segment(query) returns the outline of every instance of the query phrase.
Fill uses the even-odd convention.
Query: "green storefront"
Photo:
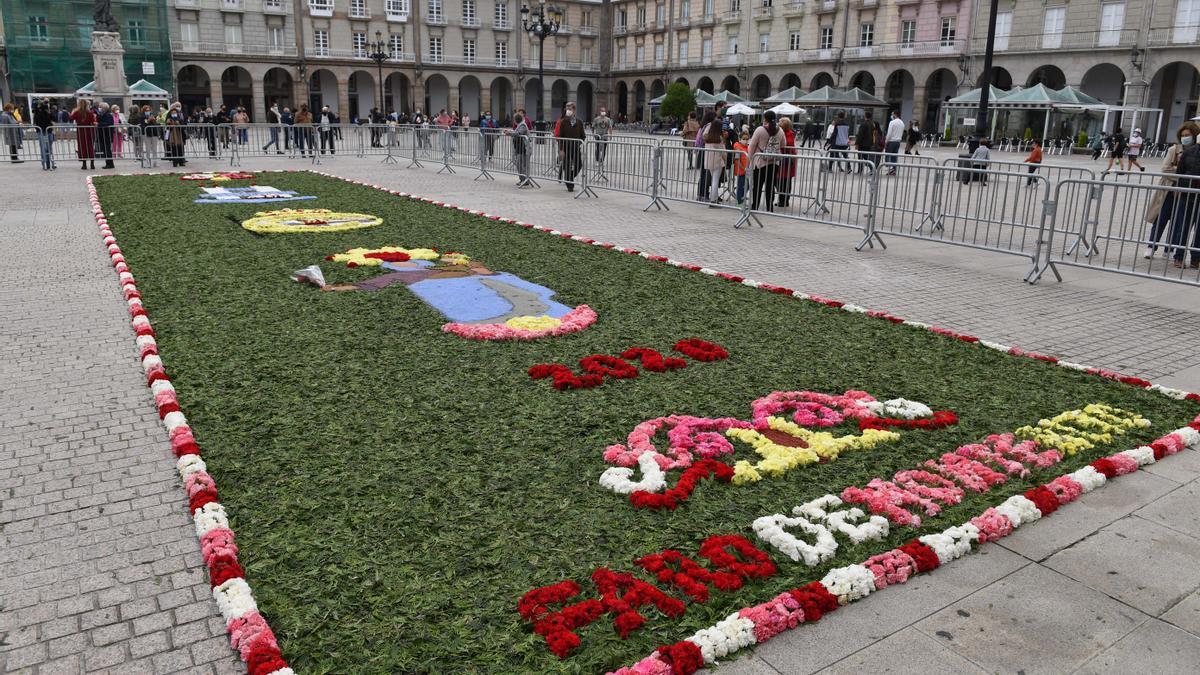
[[[93,0],[0,0],[8,74],[7,89],[18,104],[23,104],[26,93],[72,93],[93,79],[93,60],[90,52],[94,5]],[[143,78],[168,91],[174,92],[166,0],[112,0],[112,14],[119,25],[128,85]]]

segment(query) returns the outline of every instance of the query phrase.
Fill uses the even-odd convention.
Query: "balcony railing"
[[[209,42],[181,42],[173,44],[176,50],[182,53],[201,54],[213,54],[236,53],[246,55],[285,56],[296,56],[296,49],[294,45],[275,47],[266,44],[244,43]]]
[[[712,26],[715,22],[715,15],[711,13],[700,16],[698,20],[698,25],[703,26]]]
[[[628,33],[628,26],[624,24],[619,24],[614,27],[614,35],[624,35]]]
[[[735,10],[724,13],[722,17],[722,23],[736,23],[742,21],[742,12],[739,10]]]
[[[815,62],[830,61],[834,59],[837,51],[833,49],[819,49],[806,49],[802,51],[802,60]]]
[[[474,17],[462,17],[460,20],[460,25],[465,28],[479,28],[480,24],[478,18]]]
[[[492,26],[494,30],[512,30],[512,26],[511,22],[506,19],[504,20],[497,20],[493,22]]]
[[[598,29],[594,26],[589,26],[585,25],[579,27],[579,34],[583,36],[594,36],[598,35]]]
[[[1148,33],[1148,45],[1155,47],[1188,46],[1200,44],[1200,25],[1181,25],[1173,27],[1153,28]]]
[[[396,10],[389,10],[386,11],[386,20],[390,22],[408,22],[409,13]]]
[[[788,2],[782,6],[782,12],[784,16],[795,16],[803,14],[805,6],[804,2],[793,1],[795,2]]]
[[[1039,52],[1049,48],[1064,50],[1083,50],[1127,48],[1136,45],[1138,31],[1134,29],[1122,29],[1124,30],[1067,32],[1056,35],[1040,33],[1008,36],[1006,44],[1002,37],[997,39],[996,51],[1010,52]],[[971,52],[983,54],[986,47],[986,37],[977,37],[971,41]],[[1047,47],[1057,41],[1059,45]]]
[[[178,8],[195,8],[199,7],[199,0],[175,0],[174,5]]]
[[[315,17],[332,17],[333,13],[333,0],[308,0],[309,14]]]
[[[226,11],[241,12],[245,10],[243,0],[222,0],[221,7],[221,11]]]
[[[426,24],[431,25],[439,25],[444,26],[448,23],[444,14],[439,13],[437,14],[430,14],[426,16]]]
[[[836,0],[822,0],[816,5],[815,10],[818,13],[826,13],[836,11],[837,7]]]
[[[774,14],[774,8],[771,6],[759,6],[754,8],[753,15],[756,20],[768,20],[772,18]]]
[[[291,3],[283,0],[264,0],[263,5],[263,9],[264,13],[275,14],[287,14],[291,12]]]

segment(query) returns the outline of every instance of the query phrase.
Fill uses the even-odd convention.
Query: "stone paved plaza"
[[[209,588],[171,453],[138,364],[125,307],[87,205],[83,171],[70,161],[54,173],[41,172],[35,163],[0,166],[0,224],[7,255],[0,301],[0,501],[0,671],[16,673],[135,672],[238,672],[244,670],[229,644]],[[717,672],[752,673],[862,672],[1193,673],[1200,660],[1200,483],[1200,454],[1188,451],[1090,495],[1051,521],[1032,524],[995,545],[812,626],[779,637]],[[474,171],[448,175],[339,155],[318,169],[818,294],[1190,390],[1200,390],[1200,289],[1066,268],[1063,283],[1023,284],[1026,260],[892,237],[888,247],[855,252],[856,232],[764,217],[764,226],[733,230],[731,212],[673,203],[669,212],[642,212],[646,198],[601,191],[598,199],[579,199],[547,181],[540,190],[516,191],[513,176],[474,182]],[[241,169],[307,168],[312,165],[282,158],[244,159]],[[189,170],[224,170],[228,163],[191,161]]]

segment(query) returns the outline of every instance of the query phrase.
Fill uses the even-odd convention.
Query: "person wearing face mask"
[[[569,193],[574,191],[574,179],[581,169],[582,157],[582,144],[585,138],[584,124],[575,117],[576,107],[573,102],[568,102],[565,107],[563,115],[558,121],[555,128],[555,135],[558,139],[559,153],[563,179]]]
[[[1192,240],[1190,252],[1190,268],[1200,268],[1200,195],[1192,193],[1174,192],[1174,206],[1171,213],[1171,232],[1170,239],[1173,250],[1174,267],[1182,268],[1187,244],[1188,234],[1192,232]],[[1190,121],[1184,123],[1177,132],[1181,147],[1175,170],[1177,188],[1200,189],[1200,145],[1197,145],[1197,138],[1200,134],[1200,125]]]
[[[495,136],[498,126],[490,111],[485,111],[479,125],[480,131],[484,145],[484,151],[488,159],[492,158],[494,150]]]
[[[606,108],[601,107],[598,116],[592,121],[592,129],[596,139],[595,160],[597,164],[602,164],[606,156],[607,148],[607,144],[610,138],[613,128],[613,121],[608,116]]]
[[[1170,223],[1174,208],[1175,198],[1174,192],[1170,190],[1155,190],[1145,215],[1145,220],[1152,224],[1148,245],[1144,255],[1144,259],[1152,259],[1156,251],[1160,239],[1166,232],[1167,225]],[[1189,129],[1188,125],[1194,123],[1188,122],[1179,129],[1177,137],[1181,142],[1173,144],[1167,151],[1160,172],[1165,175],[1157,183],[1162,186],[1173,186],[1177,183],[1173,176],[1177,171],[1180,155],[1183,149],[1182,136]],[[1163,252],[1164,256],[1170,256],[1170,246],[1164,246]]]
[[[282,117],[277,103],[273,103],[268,110],[268,116],[267,120],[270,125],[269,130],[269,141],[262,148],[265,153],[270,147],[274,146],[277,154],[284,154],[279,145],[280,127],[282,123]]]
[[[320,146],[320,154],[325,154],[327,146],[330,154],[335,154],[335,136],[336,126],[339,122],[338,116],[330,110],[329,106],[323,106],[317,120],[317,125],[319,130]]]

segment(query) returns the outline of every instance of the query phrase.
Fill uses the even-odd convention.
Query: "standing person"
[[[43,102],[33,112],[33,124],[38,130],[38,138],[42,170],[53,170],[57,168],[54,161],[52,148],[54,139],[54,132],[53,128],[55,123],[53,115],[48,105]]]
[[[530,177],[530,165],[529,128],[526,122],[523,112],[519,110],[515,113],[513,118],[515,126],[514,130],[506,133],[511,133],[513,145],[513,154],[519,179],[516,187],[521,188],[534,187]]]
[[[686,152],[689,170],[699,168],[700,163],[696,157],[695,142],[697,134],[700,130],[700,124],[696,116],[696,112],[689,112],[687,120],[683,124],[681,131],[682,142],[685,147],[690,148]]]
[[[575,103],[567,102],[563,114],[555,126],[555,135],[558,139],[560,157],[563,177],[568,192],[574,192],[574,178],[581,171],[582,157],[582,144],[585,138],[584,124],[575,117],[576,109]]]
[[[68,119],[76,125],[76,143],[77,157],[81,160],[81,170],[87,170],[90,161],[91,168],[95,170],[95,133],[96,117],[91,109],[88,101],[81,99]]]
[[[897,171],[899,148],[905,134],[905,126],[900,117],[899,111],[893,111],[886,131],[885,142],[885,151],[890,168],[887,173],[889,175],[895,175]]]
[[[1155,253],[1159,240],[1165,232],[1174,212],[1175,194],[1174,190],[1156,190],[1145,215],[1145,220],[1153,224],[1144,258],[1151,259]],[[1200,135],[1200,126],[1192,122],[1185,122],[1177,132],[1178,143],[1171,145],[1166,154],[1160,172],[1164,174],[1175,174],[1178,170],[1179,158],[1186,146],[1183,141],[1184,136],[1193,139],[1186,144],[1191,145],[1195,143],[1195,138]],[[1163,186],[1175,186],[1176,179],[1168,175],[1164,175],[1158,183]],[[1169,253],[1170,247],[1164,247],[1164,256]]]
[[[282,133],[284,141],[284,150],[289,151],[291,150],[294,133],[295,116],[289,107],[285,106],[282,110],[280,117],[282,128]]]
[[[784,143],[784,134],[776,122],[776,114],[768,109],[763,116],[764,124],[756,129],[751,137],[748,149],[748,162],[753,171],[752,194],[752,209],[758,210],[764,189],[766,193],[765,205],[768,211],[773,211],[775,160],[767,155],[778,154]]]
[[[1144,143],[1144,139],[1140,128],[1135,128],[1129,139],[1126,156],[1127,156],[1129,169],[1132,170],[1134,166],[1138,167],[1140,171],[1144,172],[1146,168],[1137,161]]]
[[[180,110],[172,108],[167,116],[166,122],[163,128],[164,136],[165,156],[171,159],[173,167],[185,166],[187,162],[184,156],[184,127],[186,120]]]
[[[972,176],[981,183],[987,185],[987,171],[990,160],[990,151],[991,143],[990,139],[982,139],[972,155],[971,159],[974,171],[970,172],[967,177],[968,184],[972,180]]]
[[[1030,164],[1028,171],[1029,176],[1026,182],[1026,187],[1036,185],[1035,175],[1043,160],[1043,156],[1042,147],[1040,141],[1033,140],[1031,150],[1024,162]]]
[[[277,154],[284,154],[279,145],[280,128],[282,124],[282,116],[276,101],[267,111],[267,121],[269,125],[269,141],[262,148],[263,152],[267,152],[270,147],[274,147]]]
[[[850,173],[851,169],[847,161],[850,138],[850,126],[844,111],[839,111],[834,121],[830,125],[828,146],[829,150],[830,162],[823,170],[832,171],[838,164],[834,159],[839,157],[843,160],[840,167],[843,172]]]
[[[791,189],[796,170],[796,161],[791,159],[784,159],[779,163],[777,171],[776,190],[778,197],[778,207],[788,207]],[[784,133],[784,143],[781,149],[781,154],[788,155],[797,155],[796,135],[793,130],[791,120],[786,117],[779,121],[779,125]]]
[[[142,144],[142,159],[147,162],[147,166],[154,166],[158,156],[158,145],[161,140],[161,134],[162,130],[156,116],[151,110],[149,105],[143,105],[139,125],[141,132],[140,137]]]
[[[496,126],[496,122],[492,117],[490,111],[484,111],[483,115],[479,123],[480,132],[483,143],[483,147],[481,151],[481,155],[490,160],[493,154]]]
[[[595,160],[598,165],[602,165],[606,157],[607,149],[607,145],[610,139],[613,129],[613,121],[608,115],[605,107],[601,106],[598,115],[592,122],[592,130],[596,141]]]
[[[689,155],[699,152],[703,154],[699,149],[705,146],[704,136],[709,127],[715,125],[720,126],[721,122],[716,117],[714,112],[710,111],[704,115],[695,135],[691,140],[691,148],[688,152]],[[710,201],[709,191],[711,182],[710,173],[705,162],[701,161],[696,165],[700,168],[698,187],[698,201]]]
[[[322,155],[325,154],[327,147],[331,155],[335,154],[335,137],[336,125],[340,122],[338,117],[326,104],[322,109],[318,117],[317,122],[320,138],[320,151]]]
[[[228,148],[230,143],[231,134],[230,133],[230,126],[232,119],[226,105],[222,104],[219,108],[215,116],[215,124],[219,126],[220,132],[221,144],[222,148]]]
[[[733,163],[733,168],[734,174],[737,180],[736,189],[736,200],[739,206],[743,203],[745,194],[746,182],[747,158],[746,154],[748,151],[750,136],[748,131],[742,131],[738,140],[733,147],[735,153]]]
[[[1124,170],[1124,163],[1123,158],[1127,148],[1127,141],[1120,127],[1117,127],[1110,138],[1111,149],[1112,151],[1105,172],[1110,171],[1115,161],[1119,170]]]
[[[1190,268],[1200,268],[1200,194],[1176,192],[1171,220],[1171,242],[1173,249],[1174,266],[1182,269],[1189,231],[1193,234],[1190,255]],[[1200,145],[1196,144],[1200,126],[1188,121],[1180,129],[1178,133],[1181,147],[1176,167],[1177,184],[1179,188],[1191,189],[1200,188]]]
[[[855,135],[855,144],[857,159],[869,162],[875,163],[873,156],[877,144],[876,127],[874,123],[872,111],[866,110],[864,119],[859,125]],[[864,165],[860,164],[857,169],[857,173],[862,173]]]
[[[237,143],[240,145],[246,145],[248,142],[248,129],[249,117],[244,107],[239,105],[233,116],[233,121],[237,136]]]
[[[368,123],[370,126],[370,147],[382,147],[381,140],[381,129],[380,125],[383,124],[384,119],[382,114],[378,108],[371,108],[368,114]]]
[[[217,119],[210,105],[199,116],[198,121],[202,126],[200,131],[206,140],[209,158],[214,160],[217,156]],[[165,118],[159,123],[165,126]]]
[[[708,193],[711,208],[717,208],[721,200],[719,187],[722,174],[726,165],[725,138],[723,127],[718,121],[714,120],[705,126],[703,134],[703,148],[701,160],[710,177]]]
[[[23,132],[20,127],[20,123],[15,114],[15,108],[12,103],[8,103],[3,106],[3,110],[0,114],[0,123],[3,127],[5,142],[9,149],[10,154],[10,158],[13,163],[23,163],[18,154],[23,144],[22,140]]]
[[[314,139],[312,135],[313,117],[306,103],[301,103],[294,119],[294,130],[295,134],[294,139],[295,147],[299,152],[301,157],[307,156],[305,152],[310,152],[315,156],[315,146]]]
[[[918,122],[914,119],[911,123],[906,135],[906,144],[904,154],[914,154],[919,156],[921,154],[916,149],[921,139]]]
[[[98,106],[99,110],[96,121],[99,150],[99,156],[106,160],[103,169],[111,169],[115,168],[113,161],[113,142],[114,124],[110,106],[107,102],[101,102]]]
[[[123,157],[124,130],[123,126],[126,120],[122,114],[119,106],[112,104],[111,109],[114,124],[113,135],[113,156],[119,158]]]

